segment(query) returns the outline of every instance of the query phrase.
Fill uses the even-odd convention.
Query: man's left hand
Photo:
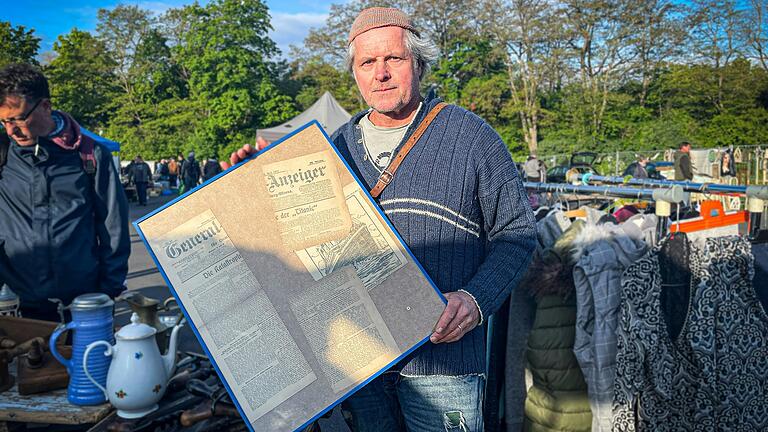
[[[439,319],[434,332],[429,339],[434,343],[444,343],[455,342],[459,340],[467,333],[476,327],[479,321],[479,313],[475,301],[466,293],[459,291],[455,292],[444,293],[448,303]]]

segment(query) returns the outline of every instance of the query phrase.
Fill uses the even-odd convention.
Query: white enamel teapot
[[[139,322],[139,316],[134,312],[131,317],[131,324],[124,326],[115,335],[116,342],[114,346],[103,340],[94,342],[87,346],[83,359],[83,369],[87,377],[104,392],[110,402],[117,410],[117,415],[123,418],[140,418],[158,409],[157,403],[165,393],[167,384],[175,370],[177,345],[177,333],[183,324],[176,325],[172,331],[167,353],[161,357],[155,338],[156,329],[148,325]],[[102,387],[88,371],[87,362],[90,351],[98,345],[106,345],[105,356],[113,356],[107,375],[106,388]]]

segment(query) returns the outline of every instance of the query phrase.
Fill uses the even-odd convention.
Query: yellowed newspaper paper
[[[299,250],[325,242],[343,238],[349,233],[352,223],[340,182],[339,175],[331,151],[324,151],[265,165],[263,171],[267,188],[283,242],[292,250]]]
[[[352,267],[344,267],[324,277],[317,283],[290,300],[291,308],[307,338],[316,357],[334,392],[339,393],[382,368],[395,356],[400,352],[394,339],[370,296]]]
[[[152,246],[168,277],[213,356],[219,360],[218,364],[245,412],[249,422],[253,422],[285,401],[316,380],[316,376],[273,305],[212,211],[207,210],[153,242]]]
[[[352,219],[352,228],[349,234],[342,239],[325,242],[316,246],[297,251],[296,254],[315,280],[319,280],[337,269],[352,265],[366,288],[370,290],[382,283],[387,277],[404,266],[407,261],[396,240],[387,230],[383,222],[379,219],[378,213],[355,182],[344,187],[347,206]]]

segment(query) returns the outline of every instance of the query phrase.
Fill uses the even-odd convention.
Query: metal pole
[[[685,181],[643,179],[603,176],[588,174],[581,175],[579,180],[586,184],[593,182],[616,184],[622,184],[652,188],[680,186],[687,192],[731,194],[745,194],[747,189],[747,185],[731,185],[707,183],[696,183]]]
[[[602,194],[606,196],[645,199],[649,200],[653,198],[653,189],[641,189],[629,187],[611,186],[601,186],[579,185],[548,183],[528,182],[524,182],[525,189],[543,192],[560,193],[591,194]]]

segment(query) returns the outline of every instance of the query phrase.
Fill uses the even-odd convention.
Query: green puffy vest
[[[587,385],[573,352],[576,310],[575,295],[566,300],[557,295],[545,295],[538,302],[534,324],[528,339],[527,360],[533,379],[533,386],[529,389],[525,405],[525,431],[536,432],[567,431],[591,431],[592,419],[587,393]]]

